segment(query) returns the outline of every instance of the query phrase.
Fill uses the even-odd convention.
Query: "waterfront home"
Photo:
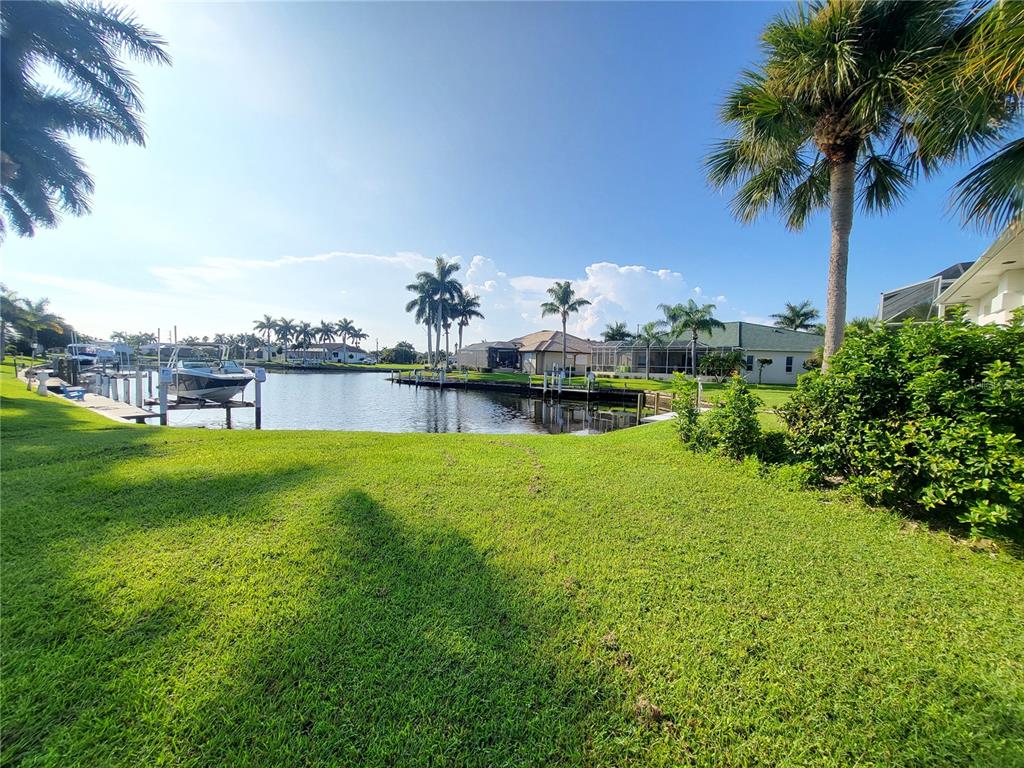
[[[376,357],[373,353],[369,353],[356,346],[346,345],[339,343],[323,343],[306,348],[288,348],[287,353],[287,362],[304,363],[343,362],[357,364],[368,364],[376,362]],[[277,354],[278,359],[284,359],[284,354]]]
[[[562,368],[562,331],[542,330],[506,341],[482,342],[466,345],[459,350],[455,357],[457,365],[464,368],[515,371],[533,374],[547,373]],[[566,350],[566,365],[575,371],[582,373],[590,367],[593,342],[570,334],[565,334]]]
[[[967,319],[979,324],[1007,324],[1011,321],[1014,310],[1024,306],[1024,226],[1017,224],[1010,227],[961,275],[942,290],[935,300],[941,315],[950,307],[959,305],[965,307]]]
[[[562,368],[563,336],[561,331],[543,330],[510,340],[518,348],[520,360],[520,368],[524,373],[539,374]],[[585,372],[591,364],[593,342],[570,334],[565,334],[566,366],[577,372]]]
[[[798,375],[804,372],[803,362],[823,344],[823,337],[818,334],[792,330],[742,321],[732,321],[711,333],[700,333],[695,348],[689,336],[676,338],[665,344],[648,346],[634,341],[602,342],[593,344],[592,367],[596,373],[612,373],[625,377],[641,378],[647,376],[658,379],[668,378],[676,371],[688,373],[693,370],[691,353],[696,355],[698,368],[702,357],[709,352],[740,351],[745,361],[744,378],[769,384],[795,384]],[[772,360],[762,366],[759,360]]]
[[[924,320],[938,317],[940,313],[938,297],[971,267],[972,261],[956,263],[921,281],[882,292],[879,301],[878,319],[883,322],[899,322],[906,319]]]

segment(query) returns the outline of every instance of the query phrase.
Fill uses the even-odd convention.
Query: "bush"
[[[825,375],[814,371],[800,378],[797,391],[781,412],[790,429],[793,452],[822,476],[844,476],[868,501],[928,512],[941,519],[967,524],[974,535],[1012,526],[1020,521],[1024,502],[1024,332],[1019,316],[1010,327],[971,325],[956,314],[944,321],[920,322],[850,334]]]
[[[734,375],[725,389],[722,397],[710,412],[697,416],[695,407],[693,413],[680,418],[680,436],[691,449],[702,452],[717,452],[734,459],[739,459],[756,454],[761,442],[761,432],[756,410],[762,401],[752,394],[746,380]]]
[[[676,423],[680,436],[684,443],[691,445],[695,437],[699,413],[697,398],[698,385],[696,380],[683,374],[677,372],[673,374],[673,393],[672,408],[676,415]]]
[[[783,464],[789,461],[791,457],[791,452],[789,448],[787,433],[776,430],[762,432],[756,453],[758,459],[767,464]]]

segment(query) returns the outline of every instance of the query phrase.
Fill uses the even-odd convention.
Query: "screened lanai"
[[[692,363],[691,350],[695,351],[698,367],[702,357],[710,351],[731,351],[736,347],[713,347],[698,341],[694,347],[692,340],[677,339],[665,344],[649,346],[631,341],[609,342],[598,342],[593,345],[591,367],[596,372],[645,375],[667,375],[676,371],[689,372],[693,370]],[[648,367],[648,354],[650,358]]]

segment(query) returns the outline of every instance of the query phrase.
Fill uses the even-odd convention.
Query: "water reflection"
[[[279,373],[269,373],[263,389],[263,429],[318,429],[348,431],[511,433],[599,433],[634,425],[636,420],[633,412],[611,412],[608,407],[578,402],[548,403],[518,395],[452,388],[443,391],[390,383],[386,373]],[[170,421],[172,425],[224,427],[224,413],[218,410],[171,412]],[[233,412],[233,426],[240,429],[254,428],[254,413],[248,409],[240,409]],[[254,393],[249,389],[245,395],[251,399]]]

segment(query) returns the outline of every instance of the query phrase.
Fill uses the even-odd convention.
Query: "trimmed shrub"
[[[692,444],[696,433],[699,411],[697,400],[698,385],[696,379],[674,371],[673,376],[673,387],[674,397],[672,401],[672,408],[676,415],[676,424],[681,440],[687,444]]]
[[[975,326],[956,313],[943,321],[907,323],[899,327],[852,331],[832,361],[827,375],[815,371],[800,377],[796,393],[780,411],[791,432],[791,448],[821,476],[840,476],[869,501],[914,510],[925,510],[941,520],[965,523],[975,535],[1019,524],[1024,506],[1024,335],[1020,313],[1011,327]]]

